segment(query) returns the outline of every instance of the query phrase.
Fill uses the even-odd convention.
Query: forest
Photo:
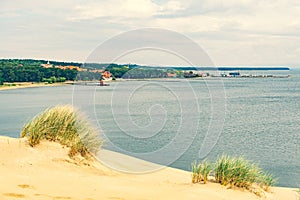
[[[3,82],[38,82],[47,81],[52,78],[52,80],[56,80],[57,82],[61,81],[70,80],[75,80],[77,75],[77,70],[67,70],[56,68],[45,68],[41,67],[41,64],[45,64],[47,61],[33,60],[6,59],[8,60],[0,60],[0,84],[3,84]]]
[[[112,74],[113,78],[123,78],[127,79],[142,78],[163,78],[167,76],[167,70],[144,66],[140,66],[135,64],[95,63],[84,63],[68,62],[50,61],[51,65],[56,66],[72,66],[79,67],[86,70],[78,71],[75,69],[62,69],[54,67],[45,68],[40,65],[47,64],[48,61],[44,60],[24,59],[0,59],[0,84],[3,84],[3,82],[47,82],[51,83],[56,82],[63,82],[67,80],[73,81],[76,80],[82,80],[86,81],[99,80],[101,79],[101,73],[92,70],[104,70],[108,71]]]

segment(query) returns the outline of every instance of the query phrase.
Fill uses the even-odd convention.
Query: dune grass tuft
[[[251,190],[251,186],[255,185],[259,186],[266,191],[269,191],[270,187],[274,185],[276,181],[270,173],[265,172],[255,164],[251,163],[247,160],[242,157],[232,157],[224,155],[219,157],[215,163],[213,169],[211,168],[212,164],[210,164],[206,161],[203,163],[197,164],[196,160],[192,165],[192,182],[196,183],[204,181],[204,176],[210,174],[211,170],[215,177],[215,181],[220,184],[224,186],[244,188]]]
[[[276,183],[276,179],[273,176],[273,175],[268,172],[261,172],[260,176],[258,178],[258,182],[261,188],[268,192],[270,191],[270,187],[274,185]]]
[[[198,183],[203,181],[204,184],[206,184],[208,180],[208,177],[211,171],[212,171],[212,167],[210,163],[208,161],[204,161],[200,163],[197,163],[195,160],[194,163],[192,165],[192,182],[194,183]]]
[[[27,137],[28,141],[31,146],[34,146],[40,143],[40,141],[44,139],[61,143],[63,145],[70,147],[69,155],[72,157],[79,153],[84,157],[88,157],[92,153],[97,153],[103,143],[96,130],[92,127],[84,116],[76,109],[70,105],[60,105],[47,109],[35,117],[29,122],[24,126],[21,132],[21,137]]]
[[[257,181],[259,176],[260,176],[260,170],[257,165],[253,164],[246,160],[242,157],[236,157],[222,156],[216,161],[215,176],[216,182],[217,182],[224,186],[229,185],[232,187],[238,187],[245,188],[249,189],[251,185]]]

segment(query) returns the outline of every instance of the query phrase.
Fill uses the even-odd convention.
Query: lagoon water
[[[246,158],[258,163],[263,168],[274,174],[278,179],[278,186],[299,187],[300,183],[300,71],[293,70],[287,73],[291,74],[291,78],[212,78],[193,80],[124,81],[111,83],[110,87],[100,87],[92,85],[48,87],[32,88],[0,91],[0,135],[18,137],[23,124],[47,107],[65,103],[73,104],[86,113],[105,138],[106,144],[104,148],[132,155],[162,164],[168,164],[173,167],[190,170],[190,163],[199,158],[199,152],[209,160],[215,160],[220,154],[242,155]]]

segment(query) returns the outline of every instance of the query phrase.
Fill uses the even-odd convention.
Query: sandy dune
[[[156,172],[139,175],[126,173],[116,172],[96,161],[83,161],[78,158],[76,161],[69,159],[67,155],[68,150],[59,144],[46,141],[34,148],[31,147],[27,144],[25,139],[16,139],[5,137],[0,137],[0,199],[82,199],[89,200],[108,199],[112,200],[129,199],[201,199],[224,200],[234,199],[253,200],[257,199],[288,200],[298,200],[296,189],[282,188],[272,188],[272,193],[265,193],[261,198],[250,192],[237,190],[228,189],[215,183],[201,184],[191,184],[191,177],[190,173],[181,170],[169,168],[165,168]],[[120,157],[120,166],[125,159],[129,163],[131,163],[130,157],[107,151],[103,151],[103,156],[113,158]],[[138,162],[135,158],[132,162]],[[141,162],[143,165],[148,163]]]

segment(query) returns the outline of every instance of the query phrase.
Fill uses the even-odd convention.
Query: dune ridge
[[[45,141],[33,148],[28,144],[25,138],[19,139],[0,136],[0,199],[84,199],[86,200],[101,199],[200,199],[225,200],[230,199],[253,200],[261,199],[280,200],[284,200],[288,199],[295,200],[299,199],[296,189],[292,188],[272,187],[270,193],[264,193],[261,198],[251,192],[234,189],[228,189],[216,183],[200,184],[191,184],[191,173],[182,170],[166,167],[158,171],[152,173],[138,174],[122,173],[113,170],[94,159],[88,160],[78,156],[74,159],[69,158],[68,153],[68,149],[57,143]],[[120,159],[121,163],[124,159],[131,164],[131,158],[128,156],[105,150],[99,152],[104,157],[116,160]],[[138,162],[136,158],[132,158],[133,162]],[[142,165],[147,162],[141,161]]]

